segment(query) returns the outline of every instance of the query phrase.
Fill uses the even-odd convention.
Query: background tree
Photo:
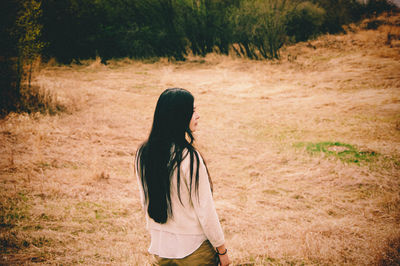
[[[295,39],[292,41],[298,42],[307,40],[311,37],[315,36],[321,32],[321,27],[325,19],[326,11],[322,8],[308,1],[295,5],[293,9],[288,13],[287,24],[287,34]]]
[[[232,8],[230,14],[229,18],[233,28],[233,43],[238,43],[238,48],[234,48],[238,54],[251,58],[257,59],[261,58],[274,59],[279,59],[279,50],[285,42],[287,36],[286,31],[287,18],[289,12],[292,7],[290,1],[284,0],[254,0],[250,1],[244,1],[237,7]]]
[[[40,53],[43,47],[43,42],[40,41],[40,37],[42,26],[39,22],[39,20],[42,14],[41,5],[41,0],[25,0],[21,2],[21,8],[17,15],[16,23],[15,28],[13,32],[16,36],[17,42],[17,48],[18,58],[17,63],[18,75],[21,80],[23,76],[27,71],[28,79],[28,86],[31,87],[31,79],[33,62],[36,58],[40,56]],[[24,66],[28,66],[28,70],[24,72]]]
[[[18,91],[17,87],[19,86],[16,63],[17,61],[16,36],[11,33],[15,25],[18,9],[18,3],[11,0],[6,0],[4,1],[0,1],[0,52],[0,115],[3,116],[9,111],[14,111],[16,108],[16,102],[18,98]]]
[[[0,58],[1,76],[1,97],[0,106],[1,116],[11,111],[26,111],[30,108],[26,99],[32,99],[29,94],[31,83],[32,66],[34,61],[40,54],[43,44],[39,39],[42,27],[39,21],[41,14],[41,1],[37,0],[20,0],[18,1],[6,0],[1,3],[2,17],[1,42],[2,50],[2,54]],[[27,79],[27,90],[23,83]]]
[[[48,44],[43,51],[45,58],[55,57],[59,62],[68,64],[75,59],[78,63],[80,59],[94,58],[96,55],[96,48],[98,44],[98,32],[100,31],[101,21],[99,17],[99,13],[97,1],[87,0],[44,0],[42,8],[43,12],[41,23],[43,24],[42,39]]]

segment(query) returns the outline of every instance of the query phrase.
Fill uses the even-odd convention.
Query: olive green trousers
[[[217,255],[215,251],[210,242],[207,240],[202,243],[202,244],[196,251],[189,255],[181,259],[172,259],[162,258],[158,256],[155,256],[156,261],[155,265],[168,266],[186,266],[209,265],[217,265]]]

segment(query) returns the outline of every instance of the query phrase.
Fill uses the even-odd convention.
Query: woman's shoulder
[[[188,157],[190,158],[191,155],[196,161],[196,157],[200,159],[201,160],[202,160],[202,156],[200,152],[195,148],[193,147],[194,148],[189,148],[185,147],[182,151],[182,158],[185,159]]]
[[[197,165],[197,163],[200,167],[204,164],[203,159],[201,153],[197,150],[193,148],[194,149],[185,148],[182,152],[182,158],[181,165],[185,168],[190,169],[190,165],[192,164],[196,169]]]

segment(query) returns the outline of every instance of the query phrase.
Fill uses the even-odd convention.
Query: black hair
[[[158,223],[166,223],[169,217],[172,217],[171,197],[170,193],[171,189],[171,178],[176,168],[177,171],[177,185],[178,197],[181,202],[180,191],[180,169],[181,163],[188,155],[190,159],[190,197],[192,194],[192,188],[193,180],[195,183],[195,192],[198,193],[199,175],[199,167],[200,161],[199,154],[193,146],[194,138],[189,126],[193,114],[194,102],[194,97],[189,91],[179,88],[171,88],[164,91],[158,99],[154,115],[152,128],[148,139],[139,147],[136,158],[136,168],[142,184],[149,217]]]

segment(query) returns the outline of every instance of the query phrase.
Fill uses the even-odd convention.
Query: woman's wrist
[[[222,255],[228,254],[227,253],[227,247],[226,249],[225,245],[220,245],[222,246],[216,247],[216,253],[221,256]]]

